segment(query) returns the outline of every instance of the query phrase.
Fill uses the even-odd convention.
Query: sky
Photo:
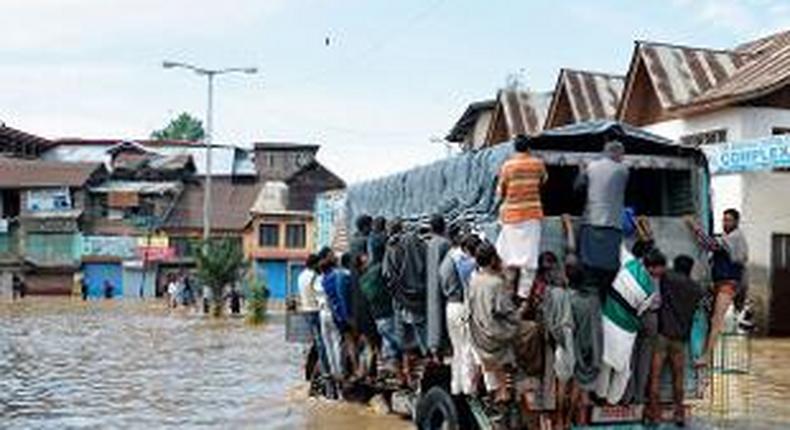
[[[725,48],[790,27],[790,0],[654,0],[650,1],[580,0],[529,1],[419,0],[377,1],[341,0],[167,0],[0,0],[0,120],[9,126],[50,138],[64,137],[142,139],[184,110],[205,119],[206,80],[185,70],[164,70],[162,60],[186,62],[206,67],[257,66],[258,75],[227,75],[217,79],[215,95],[214,142],[245,145],[258,141],[278,141],[321,144],[319,159],[351,184],[443,158],[447,148],[435,138],[443,138],[470,102],[493,98],[509,76],[517,73],[523,86],[533,90],[552,90],[560,67],[626,74],[634,40],[654,40],[701,47]]]

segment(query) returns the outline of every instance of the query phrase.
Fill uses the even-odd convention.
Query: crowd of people
[[[659,420],[660,377],[665,364],[669,366],[673,385],[674,419],[679,424],[685,423],[684,375],[692,324],[705,290],[693,278],[695,259],[687,255],[677,255],[670,268],[664,253],[656,247],[646,218],[635,218],[624,206],[629,171],[623,162],[624,146],[617,141],[608,142],[601,157],[581,168],[575,187],[586,205],[578,231],[564,216],[567,244],[564,250],[541,251],[541,188],[548,176],[544,163],[530,152],[528,138],[517,138],[514,155],[503,164],[499,177],[501,231],[493,244],[474,231],[474,227],[460,222],[448,224],[441,215],[432,216],[427,227],[405,225],[401,220],[359,215],[348,251],[339,258],[329,247],[310,257],[299,281],[301,310],[309,317],[318,356],[317,364],[337,385],[386,374],[405,385],[412,385],[416,366],[450,362],[452,395],[487,395],[495,406],[518,402],[527,411],[553,411],[552,423],[559,429],[585,421],[581,406],[597,403],[646,405],[645,420]],[[725,234],[711,238],[695,222],[688,222],[703,249],[711,251],[715,298],[705,352],[695,361],[698,366],[706,366],[723,324],[723,316],[735,296],[745,288],[744,269],[748,256],[745,240],[738,229],[739,213],[731,209],[724,214]]]
[[[197,309],[199,300],[202,302],[202,311],[205,315],[209,313],[213,297],[213,292],[211,288],[204,285],[202,289],[202,293],[198,293],[193,281],[187,272],[183,272],[178,274],[172,272],[167,279],[166,290],[169,308],[174,308],[183,307]],[[244,295],[236,285],[231,285],[222,298],[222,303],[227,305],[231,314],[235,315],[240,314],[244,300]]]

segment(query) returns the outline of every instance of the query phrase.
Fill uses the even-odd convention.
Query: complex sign
[[[702,148],[708,160],[711,174],[723,174],[750,171],[772,170],[779,168],[790,168],[790,136],[783,135],[747,141],[706,145]]]

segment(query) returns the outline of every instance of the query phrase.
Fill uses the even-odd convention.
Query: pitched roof
[[[255,182],[237,182],[227,178],[212,178],[211,198],[212,202],[210,216],[212,229],[242,231],[250,220],[250,210],[254,203],[260,189],[260,184]],[[204,192],[203,181],[187,183],[176,204],[164,224],[165,229],[203,229],[203,200]]]
[[[254,150],[267,150],[290,151],[301,151],[305,150],[315,153],[319,150],[320,146],[315,144],[306,144],[287,142],[254,142]]]
[[[550,102],[552,98],[552,92],[533,92],[510,89],[499,90],[494,113],[485,139],[486,146],[507,141],[518,135],[534,135],[540,133],[543,129]]]
[[[776,33],[751,41],[738,45],[735,49],[736,51],[759,55],[769,54],[778,50],[790,44],[790,30],[789,30]]]
[[[617,75],[595,72],[567,69],[562,69],[559,74],[547,116],[544,128],[551,128],[567,124],[593,120],[615,119],[624,85],[625,77]]]
[[[86,184],[93,175],[104,169],[101,163],[77,163],[37,160],[32,160],[0,157],[0,188],[27,188],[57,186],[80,187]]]
[[[146,146],[204,146],[203,142],[197,142],[182,140],[165,140],[143,139],[123,139],[101,138],[94,139],[86,138],[68,138],[58,138],[53,141],[53,145],[74,145],[83,146],[87,145],[96,146],[114,146],[125,143],[133,143]],[[213,146],[221,146],[214,143]]]
[[[470,131],[472,130],[478,118],[486,111],[493,111],[496,105],[496,100],[490,100],[479,101],[469,104],[464,112],[447,135],[445,139],[451,142],[462,142]]]
[[[0,145],[6,146],[7,145],[28,145],[36,147],[41,151],[45,150],[52,145],[51,141],[45,138],[28,133],[8,126],[1,122],[0,123]]]
[[[769,94],[790,84],[790,45],[787,45],[748,63],[742,67],[731,77],[716,87],[712,88],[688,103],[675,109],[676,114],[685,114],[696,113],[739,103]]]
[[[642,61],[650,77],[657,96],[662,108],[669,109],[689,102],[702,93],[720,84],[732,76],[738,68],[745,64],[750,59],[751,54],[741,52],[690,47],[660,43],[639,41],[636,46],[635,61]],[[629,72],[629,77],[633,71],[633,67]]]

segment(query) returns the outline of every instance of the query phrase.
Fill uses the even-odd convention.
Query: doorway
[[[771,269],[771,292],[770,313],[771,315],[769,333],[772,335],[783,336],[790,336],[790,315],[787,311],[790,307],[790,234],[772,234]]]

